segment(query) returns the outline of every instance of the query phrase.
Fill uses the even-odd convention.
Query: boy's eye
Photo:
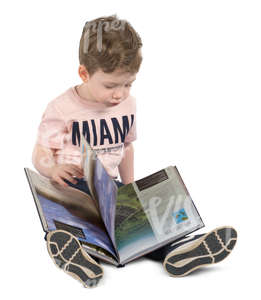
[[[114,88],[114,86],[105,86],[105,88],[110,89]],[[131,87],[133,85],[129,84],[124,85],[127,87]]]

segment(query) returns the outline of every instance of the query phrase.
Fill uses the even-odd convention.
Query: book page
[[[119,265],[118,260],[116,260],[115,256],[110,253],[103,248],[99,247],[95,245],[83,242],[82,245],[82,246],[86,252],[92,256],[94,256],[106,262],[114,265],[117,266]]]
[[[136,192],[132,183],[119,188],[118,191],[116,205],[115,230],[115,238],[118,252],[119,254],[121,264],[123,262],[134,254],[136,254],[141,251],[148,248],[157,243],[157,240],[154,233],[146,214],[139,200]]]
[[[115,239],[115,205],[117,192],[118,188],[114,181],[108,174],[99,159],[97,157],[94,173],[94,183],[98,201],[99,203],[99,209],[104,223],[108,233],[113,243],[116,248]]]
[[[95,152],[92,149],[82,134],[81,133],[80,139],[81,137],[81,163],[84,174],[84,178],[87,184],[90,191],[90,193],[95,202],[96,207],[98,208],[97,197],[94,185],[94,171],[97,157]]]
[[[114,229],[115,207],[115,198],[116,200],[117,187],[112,178],[110,177],[100,161],[97,155],[90,146],[87,142],[83,135],[81,133],[82,161],[82,165],[84,172],[84,176],[89,188],[90,192],[95,197],[95,201],[108,233],[114,243]]]
[[[102,223],[101,217],[99,212],[94,203],[93,199],[87,194],[72,187],[68,186],[69,187],[64,187],[57,183],[52,181],[48,178],[41,175],[33,171],[28,169],[28,173],[37,192],[41,195],[55,202],[60,203],[69,207],[77,207],[82,210],[82,211],[89,220],[98,223]]]
[[[184,184],[176,167],[169,167],[135,182],[128,187],[129,191],[126,191],[126,187],[119,188],[118,193],[118,198],[116,206],[116,215],[121,214],[121,221],[119,226],[116,222],[116,240],[121,262],[140,255],[165,244],[198,229],[203,227],[204,225]],[[131,212],[133,204],[142,206],[142,212]],[[127,194],[130,197],[126,198]],[[123,210],[121,206],[125,207]]]
[[[117,190],[117,186],[107,172],[103,166],[94,150],[90,146],[87,142],[83,135],[81,133],[82,159],[82,164],[84,172],[84,176],[89,188],[89,189],[95,200],[95,204],[99,211],[108,234],[111,239],[114,246],[116,246],[115,241],[114,234],[115,236],[114,229],[115,207],[115,202]]]
[[[52,231],[58,229],[60,229],[68,231],[75,235],[80,241],[95,245],[104,249],[113,255],[117,259],[112,243],[108,236],[105,228],[100,216],[97,212],[96,206],[91,202],[87,201],[92,199],[86,194],[76,189],[69,187],[60,187],[52,184],[49,179],[27,168],[26,172],[33,195],[34,196],[38,211],[40,211],[40,216],[45,226],[44,227],[45,231]]]
[[[135,189],[153,230],[158,242],[161,242],[182,232],[192,231],[199,226],[202,225],[202,221],[186,188],[182,180],[176,167],[170,167],[167,168],[156,173],[148,178],[135,182]],[[153,184],[155,180],[156,185]]]

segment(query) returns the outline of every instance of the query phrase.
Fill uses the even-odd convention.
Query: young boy
[[[89,193],[88,187],[83,179],[83,171],[80,164],[80,132],[82,132],[109,174],[115,181],[118,186],[129,183],[134,181],[134,151],[132,143],[136,138],[136,115],[135,98],[130,95],[130,87],[135,80],[142,61],[141,49],[142,45],[140,37],[130,24],[124,20],[119,20],[116,15],[93,20],[85,24],[80,41],[79,54],[80,65],[78,72],[83,84],[71,87],[48,104],[39,126],[37,141],[33,153],[33,163],[39,173],[64,186],[72,186]],[[221,227],[206,234],[183,238],[154,252],[147,256],[153,259],[163,261],[164,267],[171,276],[183,276],[201,266],[222,260],[230,253],[234,246],[237,238],[236,231],[230,227]],[[86,286],[92,286],[97,284],[103,274],[101,266],[84,251],[76,238],[67,231],[56,230],[47,234],[47,244],[49,253],[56,265],[60,267],[66,272],[79,280]],[[122,182],[117,180],[119,174]]]

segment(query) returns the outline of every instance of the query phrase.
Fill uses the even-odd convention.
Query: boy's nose
[[[114,94],[112,98],[112,101],[110,102],[116,103],[120,103],[122,101],[123,97],[123,95],[121,94],[114,95],[116,94]]]
[[[119,88],[119,89],[114,90],[114,92],[112,96],[113,100],[118,101],[120,101],[123,97],[124,93],[123,89]]]
[[[122,99],[123,95],[124,94],[120,94],[116,95],[113,95],[112,99],[115,101],[120,101]]]

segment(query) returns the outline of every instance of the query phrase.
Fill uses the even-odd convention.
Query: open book
[[[85,139],[81,136],[82,165],[85,179],[89,188],[91,195],[72,187],[64,187],[25,167],[26,175],[36,204],[43,228],[46,233],[58,229],[68,230],[78,238],[86,252],[103,260],[118,266],[123,265],[194,231],[204,227],[202,220],[188,192],[176,167],[170,166],[149,176],[118,188],[114,181],[108,174],[95,153],[88,144]]]

